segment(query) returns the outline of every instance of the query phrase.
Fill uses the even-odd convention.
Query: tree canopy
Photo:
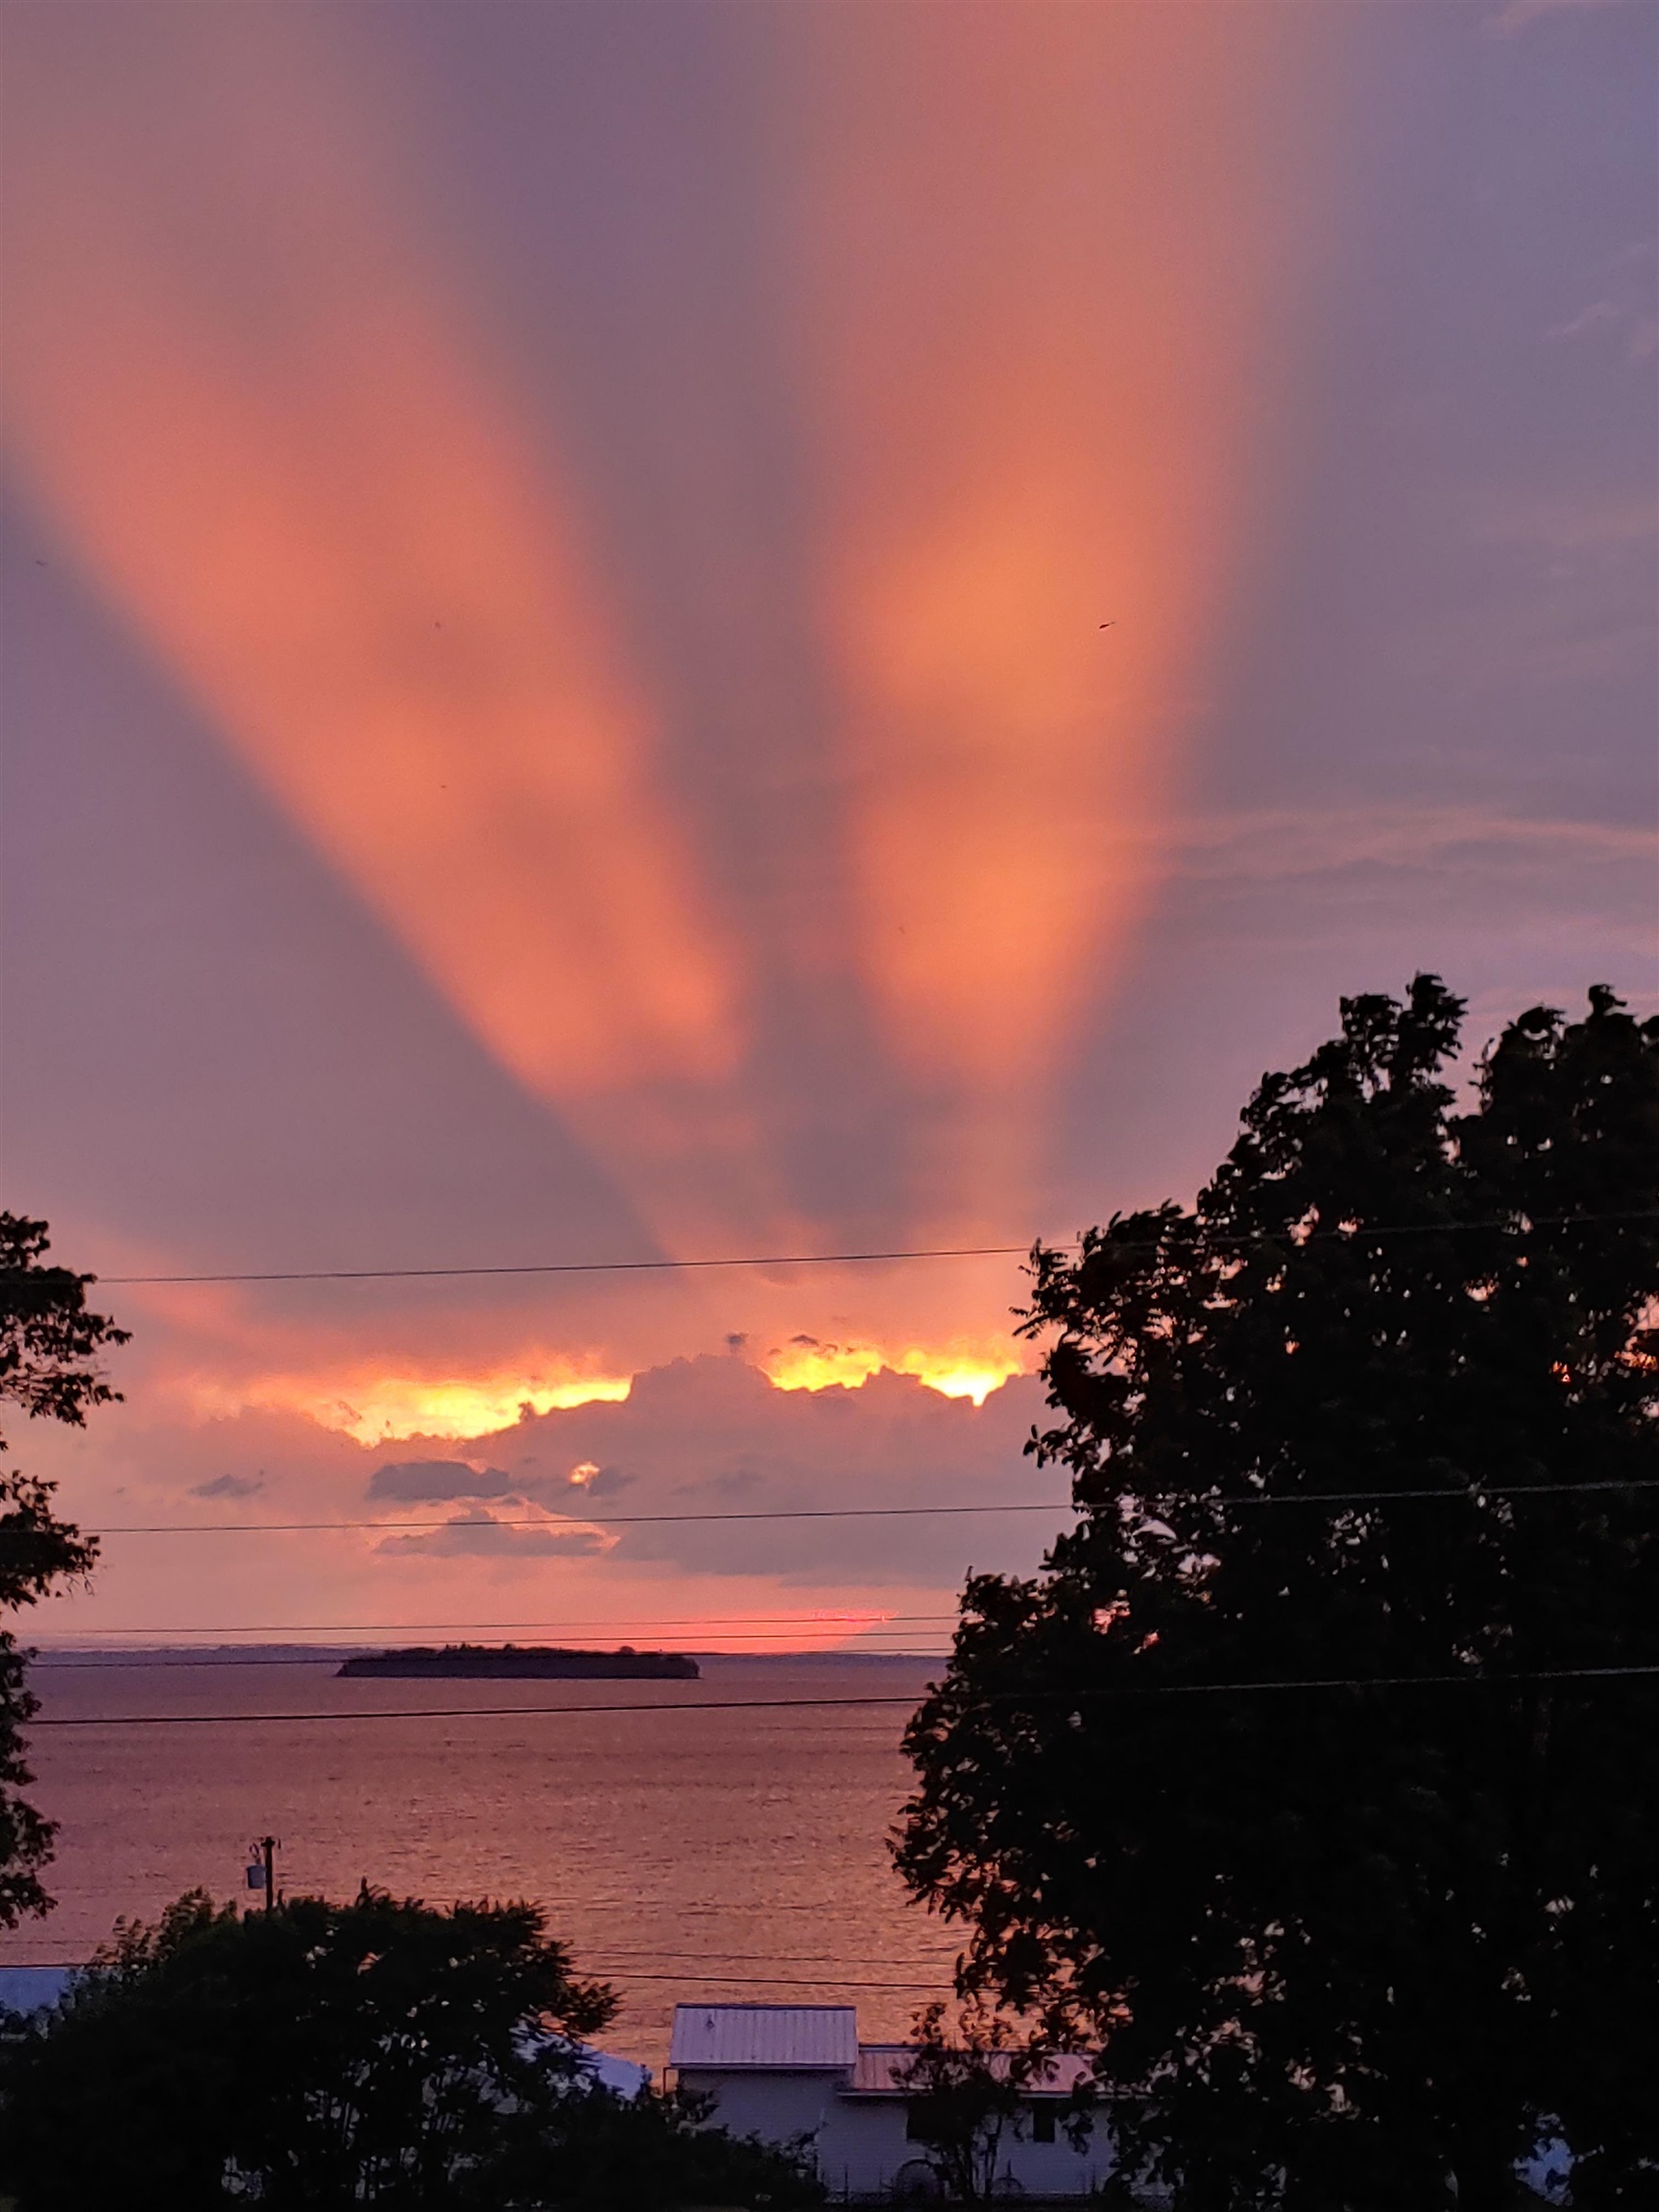
[[[985,2006],[965,2008],[955,2024],[948,2020],[948,2008],[937,2000],[917,2013],[909,2054],[896,2071],[895,2080],[907,2094],[908,2138],[925,2146],[937,2189],[953,2203],[973,2205],[994,2201],[1006,2176],[1003,2140],[1021,2138],[1026,2118],[1026,2090],[1044,2077],[1050,2056],[1040,2037],[1021,2036],[1009,2021]],[[1067,2106],[1064,2115],[1070,2135],[1080,2144],[1090,2117],[1081,2105]]]
[[[1449,1082],[1463,1007],[1427,974],[1407,995],[1344,1000],[1340,1034],[1295,1070],[1262,1079],[1234,1147],[1196,1202],[1115,1217],[1070,1253],[1038,1247],[1025,1327],[1049,1338],[1044,1370],[1056,1418],[1030,1449],[1070,1470],[1080,1518],[1033,1577],[971,1579],[950,1668],[906,1740],[920,1777],[897,1850],[913,1891],[972,1928],[963,1984],[1095,2039],[1120,2141],[1193,2207],[1399,2205],[1489,2208],[1508,2200],[1514,2162],[1549,2137],[1572,2147],[1575,2205],[1652,2203],[1659,2184],[1659,1022],[1638,1022],[1602,988],[1577,1022],[1540,1007],[1513,1021],[1480,1060],[1463,1111]]]
[[[20,1405],[28,1415],[84,1425],[86,1408],[118,1398],[96,1364],[102,1351],[129,1342],[129,1334],[86,1305],[85,1291],[96,1278],[44,1262],[50,1240],[47,1222],[0,1211],[0,1397]]]
[[[797,2204],[820,2200],[817,2189],[787,2157],[696,2126],[697,2111],[656,2094],[626,2101],[593,2085],[580,2049],[614,2013],[611,1990],[580,1977],[536,1906],[462,1903],[445,1911],[364,1887],[349,1905],[302,1897],[243,1918],[197,1891],[177,1900],[156,1927],[125,1926],[55,2011],[15,2027],[0,2050],[0,2187],[14,2192],[21,2212],[69,2212],[106,2201],[137,2212],[192,2212],[251,2200],[273,2208],[376,2205],[394,2212],[612,2212],[706,2200]]]
[[[21,1407],[26,1414],[84,1426],[86,1408],[118,1398],[98,1368],[99,1354],[128,1341],[128,1334],[86,1305],[85,1290],[93,1279],[44,1262],[49,1245],[47,1223],[0,1211],[0,1397]],[[44,1912],[51,1905],[38,1875],[50,1857],[55,1827],[18,1793],[31,1780],[19,1732],[37,1708],[26,1683],[26,1658],[10,1630],[0,1631],[0,1927],[12,1927],[24,1914]],[[34,1603],[60,1582],[89,1574],[98,1545],[52,1512],[53,1485],[0,1466],[0,1609],[10,1612]],[[0,1432],[0,1455],[9,1448]]]

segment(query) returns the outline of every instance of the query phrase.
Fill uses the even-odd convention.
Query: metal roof
[[[678,2068],[757,2068],[853,2071],[858,2056],[855,2008],[851,2007],[722,2006],[677,2004],[671,2038],[670,2063]]]

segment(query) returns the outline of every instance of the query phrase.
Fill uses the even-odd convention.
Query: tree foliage
[[[1601,988],[1578,1022],[1538,1008],[1514,1021],[1481,1060],[1466,1112],[1446,1082],[1463,1009],[1434,977],[1418,976],[1407,998],[1344,1000],[1340,1034],[1295,1070],[1262,1078],[1233,1149],[1190,1212],[1167,1205],[1087,1233],[1074,1255],[1038,1248],[1026,1328],[1051,1335],[1044,1368],[1057,1420],[1030,1448],[1070,1469],[1081,1518],[1033,1578],[971,1580],[949,1672],[908,1733],[919,1780],[898,1848],[913,1891],[973,1926],[964,1984],[1097,2038],[1119,2134],[1192,2207],[1440,2205],[1479,2212],[1508,2200],[1513,2162],[1552,2134],[1574,2150],[1575,2204],[1651,2204],[1659,2194],[1659,1683],[1594,1670],[1659,1667],[1659,1492],[1623,1486],[1659,1479],[1659,1022],[1637,1022]]]
[[[49,1241],[46,1223],[0,1211],[0,1398],[20,1406],[27,1415],[84,1425],[86,1408],[117,1398],[96,1364],[101,1352],[128,1341],[127,1333],[86,1306],[85,1289],[93,1278],[44,1262]],[[0,1927],[13,1927],[25,1914],[45,1912],[51,1904],[38,1876],[50,1856],[55,1826],[18,1794],[31,1782],[20,1733],[37,1708],[26,1681],[26,1655],[10,1630],[0,1631]],[[53,1485],[0,1466],[0,1609],[10,1612],[36,1602],[59,1582],[89,1574],[97,1553],[97,1543],[53,1514]]]
[[[526,2133],[501,2160],[494,2205],[558,2212],[678,2212],[688,2206],[753,2207],[761,2212],[823,2204],[828,2198],[805,2154],[799,2158],[754,2138],[739,2138],[709,2123],[714,2101],[688,2092],[649,2090],[634,2100],[589,2091],[559,2100],[537,2131]]]
[[[84,1292],[95,1278],[44,1262],[50,1240],[46,1222],[0,1211],[0,1397],[20,1405],[28,1415],[83,1425],[88,1407],[119,1398],[95,1364],[102,1351],[129,1342],[129,1334],[106,1316],[88,1310]]]
[[[816,2200],[790,2160],[693,2126],[696,2115],[670,2100],[623,2101],[592,2086],[579,2046],[612,2018],[615,2001],[606,1986],[577,1978],[566,1947],[546,1936],[542,1912],[529,1904],[461,1904],[445,1912],[364,1887],[349,1905],[304,1897],[243,1919],[198,1891],[178,1899],[156,1927],[123,1927],[58,2009],[14,2032],[0,2059],[0,2186],[14,2192],[21,2212],[64,2212],[106,2201],[137,2212],[191,2212],[251,2200],[271,2208],[377,2205],[389,2212],[514,2212],[520,2206],[588,2212],[627,2202],[644,2211],[742,2183],[782,2204]]]
[[[1013,2023],[984,2006],[968,2007],[952,2028],[944,2003],[934,2002],[917,2015],[912,2049],[894,2078],[908,2096],[908,2134],[926,2147],[940,2188],[952,2202],[977,2204],[993,2201],[1004,2171],[1003,2143],[1022,2136],[1027,2091],[1048,2067],[1050,2055],[1041,2036],[1022,2035]],[[1079,2113],[1069,2111],[1066,2118],[1073,2128],[1084,2124]]]

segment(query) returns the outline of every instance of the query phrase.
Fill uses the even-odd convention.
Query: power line
[[[1292,1225],[1273,1232],[1221,1233],[1190,1216],[1173,1216],[1159,1237],[1136,1240],[1148,1246],[1169,1231],[1186,1234],[1195,1245],[1230,1247],[1280,1244],[1299,1249],[1310,1243],[1332,1241],[1359,1244],[1383,1237],[1529,1232],[1536,1229],[1659,1219],[1659,1208],[1542,1215],[1515,1213],[1505,1217],[1486,1220],[1443,1220],[1398,1224],[1353,1224],[1300,1232]]]
[[[583,1973],[637,1974],[638,1960],[670,1961],[677,1965],[715,1967],[720,1966],[872,1966],[878,1972],[886,1970],[887,1962],[849,1958],[846,1954],[791,1955],[772,1954],[686,1953],[651,1946],[609,1948],[607,1957],[581,1964]],[[19,1961],[0,1958],[0,1968],[27,1964],[36,1968],[66,1965],[65,1961]],[[958,1951],[941,1952],[934,1960],[912,1961],[921,1964],[954,1965]],[[57,1884],[53,1885],[60,1899],[67,1893],[98,1898],[108,1894],[103,1890],[65,1891]],[[619,1966],[610,1964],[611,1958],[626,1962]]]
[[[918,1505],[879,1508],[766,1509],[686,1513],[567,1516],[561,1522],[534,1516],[493,1517],[488,1520],[344,1521],[281,1524],[242,1523],[113,1526],[97,1531],[102,1535],[424,1530],[442,1531],[453,1528],[533,1528],[560,1535],[590,1527],[770,1521],[801,1521],[1070,1511],[1078,1509],[1064,1502],[1039,1502],[965,1505]]]
[[[497,1718],[627,1713],[749,1711],[769,1709],[899,1706],[913,1708],[917,1701],[914,1695],[866,1695],[790,1698],[727,1699],[702,1698],[585,1704],[506,1705],[449,1708],[377,1707],[329,1713],[210,1714],[90,1716],[65,1716],[37,1719],[29,1723],[30,1729],[131,1726],[257,1725],[270,1723],[351,1722],[378,1719],[419,1719]]]
[[[1254,1507],[1292,1504],[1347,1506],[1422,1501],[1481,1503],[1490,1498],[1513,1499],[1659,1489],[1659,1479],[1631,1478],[1551,1483],[1471,1484],[1463,1488],[1434,1487],[1359,1491],[1226,1493],[1201,1490],[1150,1492],[1123,1491],[1118,1499],[1094,1502],[1030,1501],[890,1507],[772,1509],[619,1515],[598,1511],[589,1516],[567,1515],[563,1521],[538,1516],[408,1521],[364,1520],[277,1524],[245,1522],[107,1526],[99,1535],[165,1535],[235,1533],[447,1531],[452,1529],[530,1528],[560,1534],[618,1527],[984,1515],[989,1514],[1090,1512],[1125,1501],[1145,1505],[1206,1505]]]
[[[708,1270],[750,1267],[884,1263],[987,1257],[1025,1256],[1029,1244],[990,1247],[922,1248],[803,1254],[786,1254],[472,1265],[112,1276],[90,1278],[108,1286],[165,1286],[507,1277]]]
[[[927,1991],[943,1985],[941,1981],[860,1981],[823,1976],[777,1975],[772,1976],[686,1974],[677,1971],[654,1972],[637,1969],[613,1969],[598,1961],[580,1965],[576,1970],[581,1977],[591,1977],[610,1983],[684,1985],[705,1987],[795,1987],[868,1991]],[[87,1961],[17,1961],[18,1970],[77,1970]],[[0,1968],[13,1963],[0,1960]],[[949,1973],[941,1979],[950,1982]]]
[[[1576,1494],[1659,1489],[1659,1478],[1631,1478],[1547,1483],[1474,1483],[1460,1489],[1431,1487],[1365,1491],[1226,1493],[1200,1491],[1137,1493],[1130,1489],[1105,1503],[1130,1502],[1153,1505],[1208,1504],[1253,1507],[1290,1504],[1346,1505],[1417,1501],[1482,1503],[1491,1497],[1511,1500]],[[1098,1509],[1093,1504],[1078,1504],[1072,1509],[1086,1511]]]
[[[939,1982],[883,1981],[852,1981],[828,1977],[770,1976],[705,1976],[612,1969],[598,1963],[580,1966],[577,1973],[609,1982],[709,1987],[801,1987],[846,1990],[911,1992],[932,1990],[942,1985]],[[0,1967],[17,1971],[81,1971],[89,1961],[17,1961],[0,1960]]]
[[[150,1659],[141,1653],[135,1659],[125,1655],[119,1660],[93,1655],[78,1659],[38,1652],[31,1663],[35,1670],[61,1674],[73,1671],[97,1671],[107,1675],[141,1664],[147,1672],[214,1669],[232,1671],[260,1671],[275,1668],[329,1665],[342,1648],[321,1647],[314,1652],[243,1658],[213,1651]],[[913,1651],[907,1648],[846,1652],[836,1650],[821,1651],[782,1642],[787,1631],[756,1632],[730,1631],[726,1633],[758,1648],[692,1652],[691,1656],[776,1660],[870,1656],[884,1659],[931,1661],[948,1656],[948,1651]],[[956,1618],[942,1616],[941,1628]]]
[[[221,1625],[87,1627],[76,1632],[86,1635],[116,1636],[297,1634],[342,1635],[356,1633],[498,1633],[510,1630],[621,1637],[674,1628],[738,1628],[774,1624],[804,1629],[840,1628],[849,1633],[864,1631],[864,1619],[830,1615],[644,1617],[625,1616],[590,1621],[515,1620],[485,1622],[452,1620],[313,1623],[237,1623]],[[934,1623],[956,1621],[956,1613],[876,1614],[869,1624],[883,1627],[902,1623]]]
[[[120,1286],[476,1278],[709,1270],[752,1267],[886,1263],[989,1257],[1026,1257],[1041,1238],[1022,1243],[997,1246],[916,1248],[834,1252],[437,1266],[205,1272],[174,1274],[88,1276],[86,1281]],[[1640,1209],[1552,1215],[1515,1215],[1485,1221],[1446,1220],[1398,1224],[1358,1224],[1328,1230],[1223,1233],[1185,1216],[1176,1216],[1158,1235],[1189,1231],[1207,1245],[1235,1246],[1334,1240],[1357,1242],[1382,1237],[1496,1232],[1659,1219],[1659,1209]]]
[[[683,1953],[647,1946],[613,1948],[611,1955],[623,1960],[648,1959],[706,1965],[784,1965],[803,1966],[818,1964],[841,1965],[867,1961],[850,1961],[845,1955],[813,1955]],[[958,1952],[940,1953],[936,1960],[922,1963],[953,1963]],[[605,1967],[594,1967],[592,1971],[607,1971]],[[884,1962],[878,1962],[878,1971]]]
[[[916,1696],[871,1695],[788,1698],[660,1700],[583,1704],[482,1706],[452,1708],[368,1708],[355,1711],[51,1717],[30,1720],[28,1729],[76,1728],[351,1723],[374,1720],[515,1719],[552,1715],[571,1717],[668,1712],[680,1714],[790,1709],[916,1708]],[[1341,1690],[1504,1687],[1541,1682],[1659,1678],[1659,1664],[1516,1671],[1503,1673],[1450,1673],[1110,1685],[1078,1689],[999,1694],[978,1700],[979,1705],[1062,1701],[1073,1705],[1100,1698],[1268,1694]]]

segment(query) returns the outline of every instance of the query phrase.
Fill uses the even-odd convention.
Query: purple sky
[[[5,573],[4,1201],[50,1218],[63,1257],[106,1273],[449,1264],[1028,1238],[1195,1187],[1226,1145],[1249,1086],[1330,1032],[1337,997],[1436,969],[1471,999],[1474,1043],[1524,1005],[1603,981],[1654,1004],[1655,12],[1619,0],[1315,7],[638,7],[65,5],[11,13],[3,217],[12,285]],[[1021,1455],[1031,1385],[948,1399],[924,1383],[1006,1372],[1012,1262],[823,1273],[108,1294],[136,1337],[119,1369],[129,1399],[81,1438],[25,1440],[87,1520],[366,1518],[377,1468],[451,1463],[456,1512],[559,1510],[573,1468],[614,1467],[633,1501],[1056,1495]],[[98,1586],[56,1625],[531,1618],[567,1622],[945,1610],[963,1567],[1033,1557],[1039,1535],[914,1529],[626,1539],[332,1536],[184,1543],[111,1538]],[[911,1373],[817,1393],[772,1387],[886,1366]]]

